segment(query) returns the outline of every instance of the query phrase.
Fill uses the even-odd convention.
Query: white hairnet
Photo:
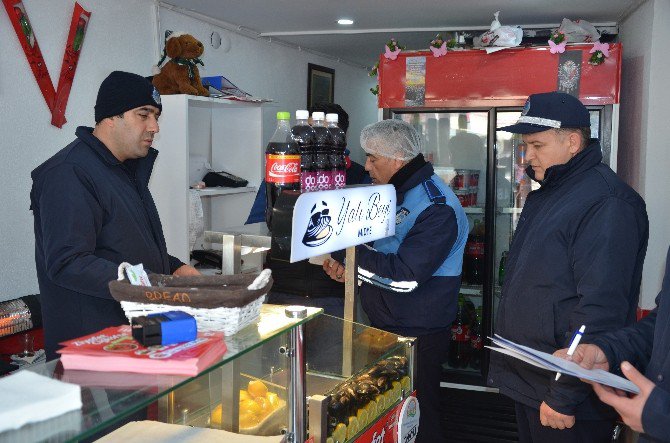
[[[422,152],[423,142],[419,133],[409,124],[401,120],[389,119],[365,126],[361,132],[360,140],[362,148],[366,153],[378,156],[402,160],[411,160]]]

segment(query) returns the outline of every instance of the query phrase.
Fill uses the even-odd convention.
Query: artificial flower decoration
[[[379,65],[379,61],[377,61],[373,66],[370,71],[369,70],[368,76],[373,77],[377,76],[378,72]]]
[[[404,47],[399,45],[395,39],[391,37],[391,40],[386,43],[384,57],[390,60],[396,60],[399,54]]]
[[[429,47],[435,57],[439,57],[447,54],[447,47],[448,43],[442,39],[441,34],[437,34],[437,35],[430,43]]]
[[[589,52],[593,55],[589,59],[588,63],[592,65],[600,65],[606,60],[604,59],[609,57],[609,43],[601,43],[597,41],[593,43],[593,46]]]
[[[566,36],[563,32],[556,30],[552,35],[548,42],[550,49],[551,54],[564,53],[567,42]]]

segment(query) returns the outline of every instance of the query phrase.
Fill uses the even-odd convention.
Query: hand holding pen
[[[576,349],[585,331],[585,325],[582,325],[574,334],[572,338],[567,352],[567,356],[572,356]],[[559,371],[555,377],[556,382],[561,377],[561,373]]]

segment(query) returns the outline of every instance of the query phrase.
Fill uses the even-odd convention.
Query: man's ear
[[[577,132],[570,132],[569,135],[569,151],[573,156],[577,154],[581,149],[582,140],[581,135]]]

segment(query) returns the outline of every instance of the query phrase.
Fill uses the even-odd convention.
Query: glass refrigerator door
[[[505,274],[505,261],[519,217],[529,192],[539,188],[539,183],[531,180],[525,172],[527,166],[525,146],[520,135],[497,131],[495,136],[497,155],[495,162],[496,192],[494,258],[497,267],[493,277],[494,285],[493,312],[491,319],[495,321],[497,309]],[[610,157],[609,136],[603,129],[602,119],[607,119],[607,111],[600,107],[590,109],[592,137],[600,139],[603,146],[604,162],[609,165]],[[497,128],[515,124],[522,113],[517,110],[498,110],[496,114],[496,124]],[[495,325],[493,325],[491,332],[495,332]]]
[[[448,361],[443,363],[443,368],[452,375],[461,376],[480,376],[483,351],[482,315],[486,267],[485,248],[486,225],[485,227],[487,157],[488,153],[489,111],[441,111],[437,112],[405,113],[396,112],[393,117],[401,119],[413,125],[422,135],[425,141],[424,157],[433,164],[436,174],[449,184],[460,201],[467,216],[469,224],[469,235],[465,250],[463,264],[462,284],[459,296],[459,305],[457,317],[452,326],[452,339]]]

